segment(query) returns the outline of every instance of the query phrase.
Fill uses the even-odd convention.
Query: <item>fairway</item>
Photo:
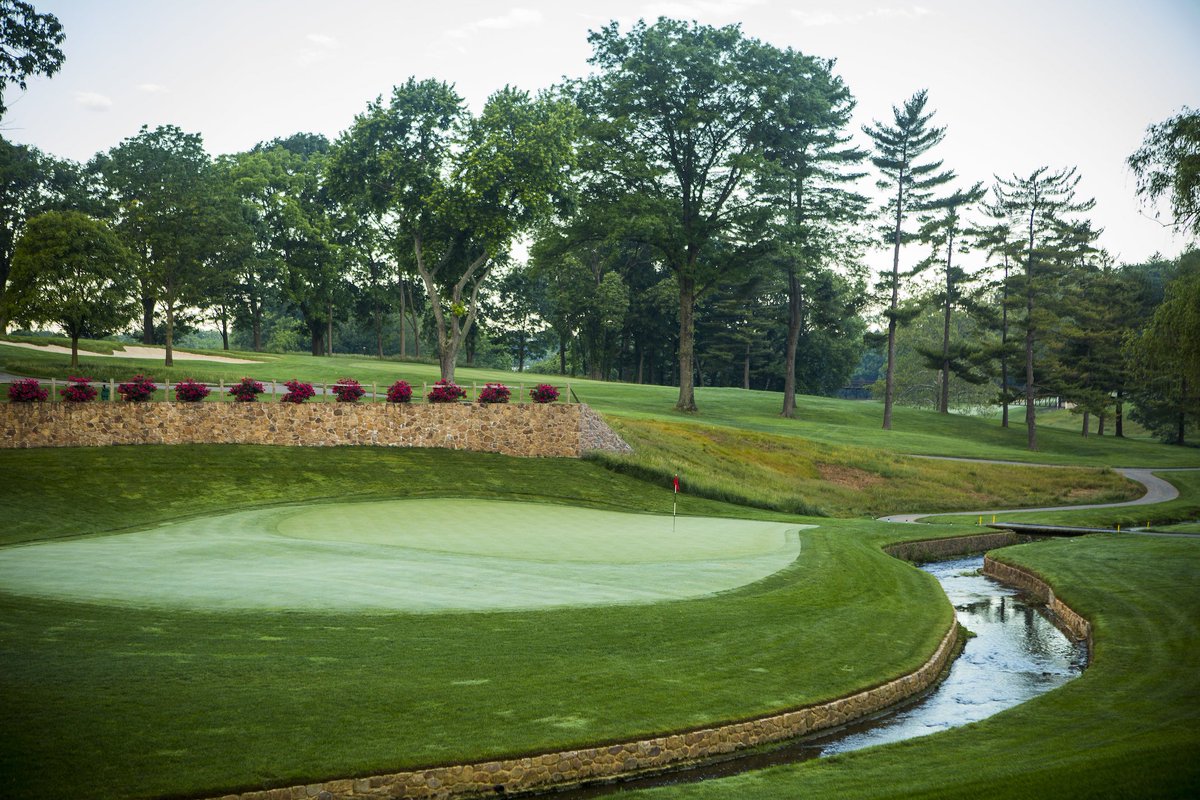
[[[412,612],[507,610],[655,602],[697,597],[736,588],[769,576],[790,564],[799,554],[799,525],[697,517],[621,513],[543,504],[460,499],[413,499],[393,501],[283,506],[187,520],[127,534],[19,546],[0,551],[0,588],[7,592],[45,598],[133,606],[204,610],[274,610]]]

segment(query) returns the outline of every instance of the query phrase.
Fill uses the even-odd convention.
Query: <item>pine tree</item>
[[[1044,302],[1058,293],[1061,270],[1071,262],[1069,237],[1063,236],[1073,222],[1073,215],[1083,213],[1095,206],[1095,200],[1077,201],[1075,192],[1080,179],[1074,167],[1053,171],[1043,165],[1025,177],[1015,175],[1009,180],[998,178],[993,188],[995,201],[989,208],[994,217],[1006,222],[1015,235],[1020,230],[1024,236],[1024,244],[1019,257],[1023,271],[1018,283],[1025,308],[1024,327],[1025,375],[1024,383],[1028,450],[1037,451],[1035,400],[1038,394],[1035,376],[1035,344],[1042,329],[1053,320],[1052,307]]]
[[[887,229],[893,248],[893,262],[891,274],[885,285],[890,291],[888,326],[883,429],[890,430],[892,426],[896,337],[897,327],[901,320],[899,302],[900,278],[900,252],[902,245],[915,239],[917,234],[903,230],[908,214],[926,209],[935,204],[934,190],[955,178],[953,171],[942,171],[942,161],[921,162],[921,158],[944,138],[945,128],[929,126],[934,112],[925,113],[927,91],[922,89],[906,102],[903,108],[893,107],[893,124],[889,126],[877,121],[862,129],[873,141],[876,151],[871,161],[883,176],[876,186],[894,192],[886,208],[894,221]]]

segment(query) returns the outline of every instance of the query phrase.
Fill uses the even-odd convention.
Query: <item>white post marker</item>
[[[673,516],[672,528],[673,534],[676,529],[677,507],[677,502],[680,486],[679,478],[678,474],[675,474],[673,480],[674,493],[673,496],[673,503],[672,518]]]

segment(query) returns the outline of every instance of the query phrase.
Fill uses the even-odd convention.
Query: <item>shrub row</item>
[[[149,400],[158,389],[157,385],[140,373],[116,388],[126,402],[143,402]],[[50,394],[34,379],[21,379],[9,385],[8,396],[11,402],[45,402]],[[65,402],[86,402],[94,400],[98,395],[89,378],[70,376],[66,387],[58,391]],[[426,395],[428,403],[456,403],[466,398],[466,389],[449,381],[438,380]],[[187,377],[174,385],[176,400],[180,402],[200,402],[210,394],[210,387]],[[237,402],[256,402],[259,395],[265,392],[264,384],[246,376],[227,390]],[[338,402],[355,404],[367,393],[357,380],[342,378],[330,387]],[[282,402],[297,404],[305,402],[316,394],[312,384],[293,379],[283,383],[288,391],[280,398]],[[511,389],[501,383],[487,383],[475,399],[482,404],[501,404],[510,402]],[[387,389],[387,402],[398,404],[411,402],[414,391],[408,382],[399,379]],[[541,404],[555,402],[559,396],[558,390],[550,384],[539,384],[529,390],[530,401]]]

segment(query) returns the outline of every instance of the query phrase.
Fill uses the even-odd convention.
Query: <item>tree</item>
[[[969,282],[967,272],[953,263],[955,252],[965,253],[974,234],[964,222],[963,215],[968,208],[981,200],[986,195],[980,182],[965,190],[958,191],[938,202],[935,212],[926,217],[920,232],[921,239],[933,245],[933,250],[929,258],[917,270],[931,267],[940,261],[940,255],[944,252],[943,286],[932,298],[941,309],[943,318],[943,333],[940,351],[921,350],[933,367],[939,371],[941,391],[937,408],[940,413],[949,413],[949,392],[951,375],[972,383],[984,383],[987,377],[978,374],[975,369],[980,349],[961,339],[951,344],[951,319],[955,309],[974,310],[975,304],[965,285]]]
[[[995,218],[1005,221],[1012,231],[1023,231],[1024,243],[1020,254],[1023,270],[1019,285],[1024,307],[1025,400],[1028,450],[1037,450],[1035,400],[1037,396],[1037,383],[1035,379],[1035,344],[1042,329],[1047,328],[1053,319],[1053,305],[1047,302],[1058,293],[1063,270],[1078,264],[1080,257],[1091,248],[1091,241],[1099,232],[1089,230],[1086,241],[1077,236],[1084,231],[1074,225],[1073,215],[1089,211],[1095,204],[1095,200],[1077,201],[1074,194],[1080,179],[1074,167],[1051,172],[1048,167],[1040,167],[1025,177],[1015,175],[1009,180],[997,178],[993,189],[995,201],[989,208]]]
[[[893,192],[886,208],[894,222],[886,229],[888,239],[893,246],[893,266],[885,287],[891,292],[887,313],[888,323],[883,429],[890,430],[892,426],[893,389],[896,333],[902,314],[899,303],[900,287],[900,252],[902,245],[913,240],[917,235],[903,230],[907,215],[931,207],[934,203],[933,190],[955,178],[952,171],[941,171],[942,161],[920,162],[921,157],[943,139],[946,129],[928,126],[934,112],[926,113],[927,91],[922,89],[905,102],[903,108],[893,107],[893,124],[889,126],[877,121],[862,129],[873,141],[876,153],[871,159],[884,178],[876,183],[879,188]]]
[[[1185,235],[1200,238],[1200,110],[1184,107],[1180,113],[1162,122],[1149,126],[1142,145],[1127,161],[1137,179],[1137,194],[1145,201],[1154,203],[1167,196],[1171,206],[1175,224]]]
[[[116,227],[138,257],[143,313],[143,333],[148,336],[153,328],[154,307],[160,305],[165,318],[165,365],[173,365],[173,342],[176,316],[180,309],[204,304],[213,259],[225,248],[241,213],[230,189],[221,181],[205,151],[199,134],[187,134],[177,127],[167,125],[151,130],[146,126],[95,162],[119,207]]]
[[[61,66],[65,56],[59,47],[66,38],[61,23],[53,14],[38,14],[30,3],[19,0],[0,0],[0,118],[5,114],[4,91],[6,86],[15,85],[23,91],[27,88],[27,78],[38,74],[52,76]]]
[[[8,319],[3,310],[3,302],[15,247],[27,218],[36,211],[41,202],[45,176],[40,154],[32,148],[13,144],[0,137],[0,334],[7,330]]]
[[[573,158],[576,115],[573,107],[548,95],[533,96],[509,87],[492,94],[479,117],[472,117],[452,87],[438,81],[409,81],[395,88],[389,101],[375,100],[337,140],[328,175],[335,197],[381,214],[396,242],[406,242],[412,268],[420,275],[429,297],[436,329],[442,378],[453,380],[456,358],[479,313],[479,292],[489,273],[517,236],[554,212]]]
[[[13,318],[28,324],[52,323],[61,326],[71,340],[71,367],[78,367],[78,339],[84,335],[104,335],[127,324],[136,313],[131,299],[134,285],[132,255],[116,235],[104,224],[80,212],[68,211],[50,211],[30,219],[18,244],[13,258],[9,289],[4,298],[5,311]]]
[[[767,162],[757,188],[778,211],[773,237],[779,248],[772,261],[785,275],[788,306],[782,416],[794,417],[796,402],[796,363],[804,316],[808,315],[806,284],[816,279],[814,273],[838,262],[853,264],[860,244],[853,230],[865,210],[867,199],[847,187],[863,175],[853,170],[868,154],[849,145],[850,137],[844,133],[855,105],[840,77],[832,74],[833,62],[808,57],[789,49],[779,53],[760,134]]]
[[[1189,426],[1200,425],[1200,251],[1192,251],[1181,257],[1177,274],[1167,285],[1163,302],[1155,311],[1145,331],[1129,343],[1130,361],[1134,365],[1136,378],[1131,396],[1134,401],[1132,416],[1165,441],[1184,445]]]
[[[718,28],[661,18],[653,26],[640,21],[623,35],[615,22],[588,35],[594,51],[590,61],[600,72],[577,85],[577,99],[585,114],[585,155],[588,167],[584,190],[619,207],[628,238],[649,245],[675,276],[679,293],[678,392],[677,409],[694,412],[694,312],[697,298],[721,282],[728,282],[733,266],[716,258],[714,250],[722,240],[756,240],[742,229],[761,213],[759,199],[749,192],[751,177],[762,162],[758,135],[769,78],[766,46],[745,37],[736,26]]]

